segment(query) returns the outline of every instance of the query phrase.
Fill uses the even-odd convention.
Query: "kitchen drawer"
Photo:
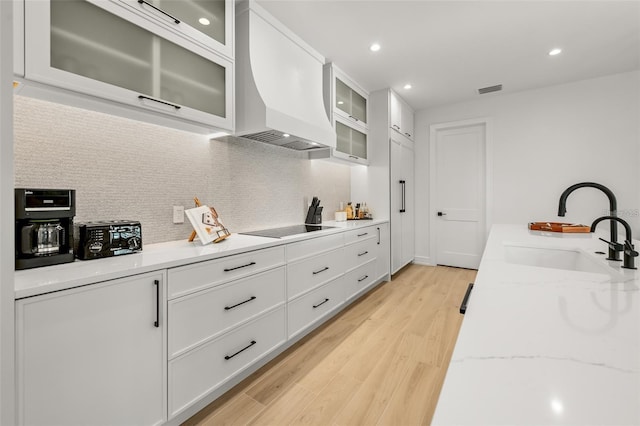
[[[209,393],[248,366],[256,362],[262,357],[286,341],[286,330],[285,307],[283,306],[236,329],[169,362],[168,380],[169,390],[169,417],[171,418]]]
[[[285,266],[275,269],[169,301],[168,306],[168,351],[170,359],[217,335],[270,309],[277,305],[285,302]]]
[[[287,295],[289,300],[338,277],[344,273],[344,251],[341,247],[340,249],[335,250],[293,263],[287,264]]]
[[[344,275],[312,291],[290,303],[288,307],[288,333],[290,338],[319,320],[344,303],[345,298]]]
[[[171,299],[209,287],[217,285],[276,267],[284,265],[284,247],[281,246],[262,250],[258,250],[204,262],[168,269],[168,298]]]
[[[343,246],[343,233],[340,233],[306,240],[290,244],[287,245],[287,262],[292,262],[341,247]]]
[[[374,234],[374,238],[370,238],[362,240],[347,246],[344,249],[345,253],[346,271],[348,271],[371,260],[376,258],[377,252],[377,239]]]
[[[378,233],[375,225],[356,229],[344,233],[344,241],[345,245],[351,244],[359,241],[371,238],[377,238]]]
[[[373,284],[376,279],[375,272],[376,274],[376,262],[374,258],[372,260],[345,274],[345,278],[346,299],[348,300]]]

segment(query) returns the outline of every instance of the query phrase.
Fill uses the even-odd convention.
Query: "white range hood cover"
[[[236,28],[236,136],[246,138],[299,150],[316,150],[336,146],[336,134],[325,111],[323,97],[323,67],[325,59],[252,0],[248,0],[237,5]]]

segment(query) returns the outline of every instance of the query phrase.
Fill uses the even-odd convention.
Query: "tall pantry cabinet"
[[[376,218],[390,218],[391,253],[391,274],[395,273],[414,259],[415,233],[414,190],[415,192],[414,171],[413,111],[396,93],[389,89],[374,92],[369,94],[370,115],[369,126],[369,137],[370,163],[366,171],[359,169],[352,170],[352,199],[366,199]],[[396,124],[393,118],[402,117],[403,126]]]

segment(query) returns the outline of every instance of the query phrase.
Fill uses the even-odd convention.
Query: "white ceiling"
[[[417,0],[409,1],[350,0],[258,0],[259,4],[367,90],[372,91],[388,87],[394,88],[415,110],[487,96],[492,96],[633,70],[640,68],[640,1],[582,1],[574,0],[552,1],[459,1],[455,0],[441,1]],[[479,95],[476,89],[503,83],[503,92]],[[367,49],[373,41],[381,43],[382,49],[375,54]],[[555,46],[564,49],[560,55],[552,57],[546,53]],[[410,91],[402,88],[408,81],[414,86]]]

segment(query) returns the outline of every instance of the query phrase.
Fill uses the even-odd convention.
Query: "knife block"
[[[307,220],[306,224],[321,224],[322,222],[322,215],[320,214],[314,214],[316,215],[312,215],[310,220]]]

